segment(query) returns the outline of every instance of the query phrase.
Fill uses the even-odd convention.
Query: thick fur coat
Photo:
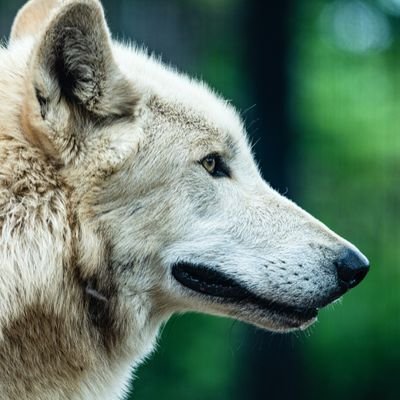
[[[112,42],[99,1],[93,0],[31,0],[21,9],[14,23],[9,44],[0,50],[0,300],[0,399],[21,400],[103,400],[121,399],[133,368],[152,351],[159,328],[172,313],[192,310],[237,318],[270,330],[281,331],[307,328],[316,318],[318,309],[337,298],[364,278],[369,263],[358,250],[263,182],[249,148],[242,123],[234,108],[201,83],[179,74],[135,48]]]

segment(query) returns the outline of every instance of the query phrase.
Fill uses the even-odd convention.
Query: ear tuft
[[[107,49],[98,48],[96,42],[90,43],[90,36],[75,27],[70,27],[66,26],[59,36],[58,41],[55,45],[55,51],[54,70],[64,96],[70,99],[71,101],[76,100],[90,110],[96,109],[96,103],[102,96],[102,86],[104,83],[106,71],[105,58],[108,58]]]
[[[41,116],[43,120],[46,118],[47,111],[48,105],[48,101],[40,92],[36,87],[35,89],[36,97],[39,104]]]

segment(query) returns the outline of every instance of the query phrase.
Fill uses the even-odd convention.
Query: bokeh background
[[[283,336],[270,334],[231,320],[199,315],[187,315],[174,318],[165,326],[156,353],[138,370],[131,397],[142,400],[326,399],[399,399],[400,359],[400,184],[400,0],[282,0],[270,2],[262,0],[103,0],[107,16],[115,38],[137,42],[181,69],[208,82],[241,110],[264,176],[273,186],[360,247],[370,258],[372,269],[368,278],[339,304],[322,311],[317,324],[306,332]],[[0,33],[6,43],[13,17],[24,0],[0,0]]]

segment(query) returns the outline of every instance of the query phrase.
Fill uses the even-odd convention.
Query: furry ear
[[[38,34],[43,25],[50,14],[50,11],[56,7],[60,0],[30,0],[19,11],[13,23],[10,36],[10,43],[27,36]]]
[[[23,113],[24,129],[33,141],[53,156],[57,156],[59,152],[67,152],[80,147],[88,124],[99,123],[103,120],[114,120],[119,118],[133,116],[138,98],[130,82],[124,77],[113,59],[110,36],[100,3],[96,0],[69,0],[59,5],[39,39],[31,59],[27,87],[29,87]]]
[[[82,106],[87,110],[97,115],[106,116],[112,114],[116,116],[132,112],[132,102],[135,98],[129,84],[121,74],[113,59],[110,36],[104,17],[101,5],[95,0],[68,1],[59,11],[51,21],[40,42],[33,61],[33,67],[34,79],[41,96],[44,100],[50,95],[49,90],[54,90],[54,84],[58,87],[61,95],[71,102]]]

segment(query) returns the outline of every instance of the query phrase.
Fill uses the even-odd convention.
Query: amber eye
[[[202,164],[206,171],[210,173],[211,175],[214,174],[216,166],[217,165],[215,157],[209,156],[202,160]]]
[[[201,160],[200,162],[204,168],[211,176],[216,177],[230,177],[230,173],[229,169],[225,163],[220,155],[216,154],[210,154]]]

